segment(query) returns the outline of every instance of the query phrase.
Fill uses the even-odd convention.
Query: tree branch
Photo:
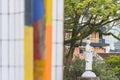
[[[120,20],[120,17],[114,19],[112,20],[104,22],[106,23],[101,24],[101,26],[103,26],[107,24],[115,21]]]
[[[103,33],[102,31],[102,34],[107,36],[110,35],[111,35],[115,38],[119,40],[120,40],[120,38],[112,33],[111,32],[107,33]]]

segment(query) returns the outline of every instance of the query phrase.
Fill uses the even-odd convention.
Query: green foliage
[[[113,70],[116,75],[117,77],[118,75],[119,80],[120,80],[120,56],[112,56],[107,60],[106,61],[106,62],[111,70]]]
[[[96,74],[100,79],[101,80],[119,80],[117,76],[115,75],[114,71],[110,69],[106,63],[94,63],[93,66],[93,72],[97,73]]]
[[[119,22],[120,18],[120,11],[118,14],[118,12],[120,9],[120,3],[118,3],[118,0],[65,0],[64,15],[65,22],[64,23],[65,29],[73,29],[76,31],[71,33],[75,35],[71,37],[69,41],[65,41],[68,43],[71,43],[73,41],[77,41],[79,39],[83,39],[90,35],[93,32],[97,31],[101,31],[102,34],[102,28],[100,27],[104,27],[104,26],[109,24],[113,22]],[[84,36],[78,36],[80,37],[75,39],[75,37],[79,37],[76,35],[80,34]],[[87,18],[86,21],[87,22],[84,22],[85,18]],[[78,24],[80,28],[78,30]],[[111,26],[106,26],[109,27]],[[80,20],[81,18],[81,22]],[[109,35],[111,35],[110,33]],[[84,34],[85,33],[87,34]]]
[[[112,18],[119,17],[120,17],[120,14],[116,12],[120,10],[120,5],[117,1],[119,0],[65,0],[65,12],[64,10],[65,14],[65,21],[74,21],[70,23],[73,23],[76,18],[78,18],[75,16],[79,16],[80,19],[81,15],[84,15],[88,17],[88,18],[92,16],[92,15],[97,16],[96,18],[94,16],[92,19],[94,20],[94,18],[95,18],[95,19],[96,23],[98,21],[105,20],[109,17],[108,16]],[[86,15],[85,13],[86,11]]]
[[[85,71],[84,67],[85,69],[85,61],[83,60],[78,59],[80,58],[75,58],[77,59],[73,61],[71,66],[70,71],[72,73],[77,73],[77,75],[80,74],[78,75],[83,75],[81,74]]]
[[[120,80],[119,78],[120,77],[116,75],[115,71],[111,69],[111,66],[110,68],[107,61],[107,63],[103,61],[97,60],[95,57],[93,64],[93,72],[95,72],[95,73],[100,79],[101,80]],[[77,58],[72,62],[71,67],[65,69],[64,76],[64,80],[77,80],[77,77],[80,77],[85,70],[85,61],[78,58]],[[113,63],[114,65],[114,62]]]
[[[85,65],[85,61],[83,60],[79,60],[81,59],[77,58],[72,62],[71,66],[64,69],[64,80],[77,80],[77,77],[82,75],[82,73],[86,70],[84,69]]]

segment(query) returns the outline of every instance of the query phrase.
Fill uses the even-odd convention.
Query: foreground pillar
[[[53,19],[52,17],[53,25],[53,31],[52,46],[52,80],[63,80],[63,35],[64,29],[63,22],[64,18],[63,20],[64,14],[63,16],[64,12],[63,13],[64,9],[64,0],[53,0]]]

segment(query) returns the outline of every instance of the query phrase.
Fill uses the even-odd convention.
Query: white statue
[[[90,46],[90,42],[91,44],[90,40],[87,40],[86,44],[87,42],[87,44],[85,48],[85,54],[86,66],[85,70],[92,70],[92,66],[93,58],[93,47]]]
[[[93,72],[92,71],[93,56],[93,47],[90,46],[90,42],[91,44],[90,40],[87,40],[86,44],[87,42],[87,44],[85,48],[85,61],[86,59],[85,71],[82,75],[82,77],[88,78],[86,77],[90,78],[91,76],[91,78],[96,77],[95,73]]]

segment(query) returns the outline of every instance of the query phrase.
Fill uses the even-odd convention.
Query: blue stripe
[[[34,0],[33,3],[33,18],[34,22],[35,22],[44,17],[45,12],[44,5],[44,0]]]
[[[30,26],[32,26],[33,22],[32,15],[33,17],[32,13],[33,15],[32,7],[33,9],[32,4],[33,6],[32,2],[33,4],[32,0],[25,0],[25,17],[24,15],[25,19],[25,25]]]

